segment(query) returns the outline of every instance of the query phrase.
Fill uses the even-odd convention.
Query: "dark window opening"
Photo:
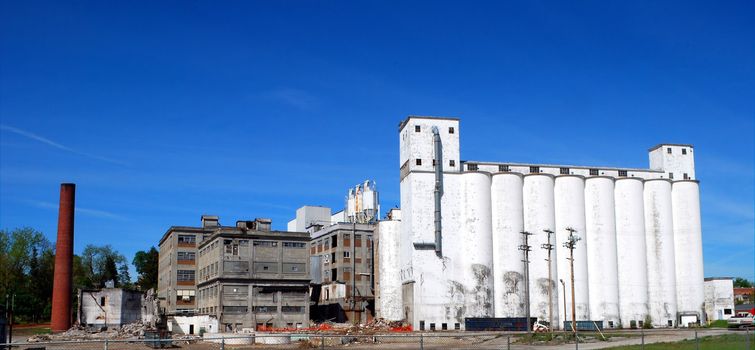
[[[432,161],[432,166],[435,167],[436,165],[436,161],[434,158]]]
[[[627,170],[619,170],[618,173],[620,177],[627,177],[628,175]]]
[[[726,315],[731,315],[732,313],[732,309],[724,309],[723,312]]]
[[[418,125],[416,125],[415,128],[415,132],[419,132],[421,131],[421,127]]]
[[[421,159],[416,159],[416,165],[422,165],[422,163]]]
[[[687,153],[687,152],[686,148],[683,148],[682,151],[682,155],[686,155]]]
[[[336,259],[336,254],[337,253],[333,252],[331,254],[331,263],[335,263],[337,262]]]
[[[449,163],[450,167],[455,167],[455,160],[450,160]]]
[[[614,328],[614,322],[612,321],[608,321],[608,324],[609,328]]]
[[[669,146],[669,148],[667,148],[667,152],[668,154],[672,154],[672,150]]]
[[[674,174],[673,173],[669,173],[669,179],[674,179]]]
[[[454,127],[449,127],[449,134],[454,134],[455,130],[454,131]]]
[[[536,166],[530,166],[529,168],[529,172],[532,173],[540,173],[540,167]]]
[[[668,320],[667,323],[669,327],[673,327],[673,322],[672,320]]]
[[[430,329],[431,331],[435,331],[436,330],[435,323],[430,323]]]
[[[590,168],[589,173],[591,176],[595,176],[599,175],[599,170],[597,169],[591,169]]]
[[[460,323],[455,323],[454,325],[454,329],[456,330],[460,330]]]
[[[420,321],[419,326],[420,326],[420,330],[425,330],[425,321]]]
[[[499,171],[502,172],[506,172],[510,171],[510,169],[509,165],[499,165]]]
[[[688,180],[689,178],[688,173],[683,173],[683,178],[684,180]]]
[[[448,329],[447,324],[448,323],[442,323],[441,325],[441,329],[443,330],[447,330]]]
[[[468,164],[467,167],[468,170],[473,171],[477,171],[478,169],[478,165],[476,164]]]
[[[335,281],[337,280],[337,269],[333,268],[335,269],[331,269],[331,272],[332,280]]]
[[[332,236],[331,243],[331,248],[334,248],[338,246],[337,241],[338,243],[338,240],[336,236],[334,236],[336,235]]]
[[[105,306],[105,297],[100,297],[100,306]]]
[[[560,168],[560,174],[562,175],[566,175],[570,173],[570,169],[568,168],[562,168],[564,167]]]

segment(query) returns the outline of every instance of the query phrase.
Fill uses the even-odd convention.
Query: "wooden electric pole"
[[[554,328],[553,319],[552,291],[554,286],[552,278],[552,273],[551,254],[555,246],[551,242],[551,236],[554,232],[548,228],[543,231],[547,234],[547,243],[541,245],[541,248],[547,250],[548,257],[545,259],[548,263],[548,294],[549,316],[549,327],[551,334]]]
[[[523,236],[524,244],[520,245],[518,249],[523,251],[524,257],[522,261],[524,264],[524,271],[525,299],[525,304],[526,320],[528,339],[532,338],[531,337],[532,326],[530,322],[530,308],[529,285],[529,252],[531,251],[531,247],[528,243],[528,238],[532,233],[525,231],[520,232]]]
[[[565,228],[570,234],[563,246],[570,250],[570,257],[566,259],[570,261],[570,270],[571,274],[570,279],[571,288],[572,318],[572,325],[571,323],[572,330],[576,338],[577,332],[576,322],[575,305],[575,298],[574,275],[574,258],[573,253],[577,243],[581,238],[574,234],[576,230],[570,227]]]

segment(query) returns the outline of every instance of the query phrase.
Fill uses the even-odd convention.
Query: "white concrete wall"
[[[493,284],[495,317],[525,317],[524,268],[518,248],[522,243],[523,219],[523,178],[521,174],[515,173],[499,173],[492,176],[491,187],[492,235],[494,283]]]
[[[703,281],[704,280],[701,223],[699,197],[699,190],[697,181],[675,181],[672,186],[672,212],[673,218],[676,277],[677,310],[680,314],[687,315],[693,314],[698,316],[697,322],[703,324],[705,320]],[[681,326],[688,326],[684,322]]]
[[[403,306],[401,287],[401,280],[399,274],[395,272],[400,270],[400,257],[399,253],[400,247],[400,234],[401,221],[380,221],[378,225],[379,257],[379,274],[380,296],[377,307],[379,311],[377,316],[392,321],[399,321],[403,319]]]
[[[733,280],[730,278],[726,278],[705,280],[704,285],[705,309],[707,314],[706,319],[710,322],[718,320],[727,320],[735,315],[735,306],[733,292]],[[728,314],[724,311],[730,310]]]
[[[618,285],[618,269],[614,204],[614,179],[606,177],[591,177],[586,179],[585,184],[586,243],[588,255],[588,274],[590,294],[590,314],[592,319],[605,321],[604,327],[609,328],[612,321],[614,327],[618,327],[620,323]]]
[[[676,323],[677,305],[675,259],[671,195],[671,181],[664,179],[646,180],[644,190],[645,232],[647,256],[648,294],[648,307],[651,320],[655,327],[667,327],[670,320],[674,327]]]
[[[630,327],[633,320],[638,328],[640,322],[644,322],[648,313],[648,301],[647,294],[648,288],[644,212],[644,201],[643,196],[644,180],[635,178],[622,178],[615,181],[616,242],[618,258],[618,284],[620,307],[620,317],[623,327]]]

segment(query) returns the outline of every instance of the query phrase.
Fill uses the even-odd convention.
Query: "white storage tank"
[[[469,172],[463,174],[464,192],[463,214],[461,236],[458,241],[445,240],[451,244],[460,244],[462,248],[462,259],[464,264],[463,281],[466,291],[465,298],[466,310],[465,317],[490,317],[494,316],[493,307],[493,257],[491,223],[491,180],[489,174],[481,172]]]
[[[528,174],[524,176],[523,193],[523,206],[524,230],[533,234],[529,239],[529,245],[531,246],[529,270],[530,315],[544,321],[549,321],[549,309],[552,305],[553,313],[552,322],[556,325],[560,324],[558,313],[558,273],[556,263],[558,258],[555,248],[552,253],[551,266],[551,280],[548,279],[547,251],[540,247],[548,242],[546,233],[542,230],[555,230],[554,195],[554,176],[549,174]],[[550,287],[551,305],[549,305],[548,293]],[[552,237],[551,244],[555,243],[556,238]]]
[[[586,241],[587,241],[590,315],[593,320],[604,321],[604,327],[611,328],[619,326],[618,273],[617,262],[616,237],[614,206],[614,179],[610,177],[600,176],[586,178],[585,187]]]
[[[400,229],[401,221],[397,220],[380,221],[378,225],[378,235],[379,249],[378,254],[379,260],[378,271],[380,290],[380,296],[379,304],[380,315],[377,316],[390,321],[401,321],[404,317],[402,307],[402,284],[399,272],[400,268],[399,247],[400,249]]]
[[[675,255],[672,213],[671,182],[667,179],[649,179],[645,181],[644,192],[645,229],[647,260],[648,296],[649,315],[654,327],[673,327],[676,323],[677,306],[675,260]]]
[[[523,181],[522,174],[507,172],[492,175],[491,186],[492,233],[493,253],[494,289],[494,305],[495,317],[525,317],[524,277],[523,273],[522,252],[517,249],[522,243],[521,232],[524,228],[523,223],[523,204],[522,199]]]
[[[643,197],[644,181],[639,178],[620,178],[615,181],[615,199],[616,233],[618,260],[618,273],[620,312],[621,323],[624,328],[641,326],[645,321],[648,312],[647,285],[648,287],[646,253],[644,213],[644,201]]]
[[[682,180],[673,182],[672,189],[672,204],[676,276],[677,310],[681,320],[679,325],[685,327],[691,322],[703,323],[705,315],[704,300],[704,280],[701,224],[699,198],[699,183],[695,180]],[[697,319],[692,318],[697,314]]]
[[[574,287],[575,312],[576,320],[590,320],[589,307],[588,271],[587,251],[585,237],[584,177],[579,175],[561,175],[556,177],[554,190],[557,251],[558,258],[557,262],[559,279],[564,280],[566,295],[559,294],[559,310],[563,320],[572,321],[571,274],[570,263],[568,259],[570,255],[569,249],[562,245],[568,240],[569,233],[565,228],[572,228],[576,230],[575,235],[581,238],[577,243],[574,252]],[[566,310],[564,310],[564,297],[566,301]]]

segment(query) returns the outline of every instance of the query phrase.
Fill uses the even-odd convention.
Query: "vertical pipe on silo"
[[[575,234],[583,239],[578,241],[574,254],[574,274],[575,314],[577,320],[590,320],[589,307],[589,295],[587,250],[584,238],[586,233],[585,225],[584,184],[584,177],[579,175],[558,175],[555,180],[554,194],[557,247],[558,262],[558,277],[563,280],[566,285],[567,295],[559,295],[559,310],[563,320],[571,320],[572,303],[571,298],[571,280],[570,263],[568,259],[570,255],[569,250],[562,245],[568,240],[569,232],[565,228],[570,227],[576,230]],[[563,310],[564,298],[566,298],[566,310]]]
[[[615,183],[615,205],[618,264],[619,297],[620,305],[620,313],[622,325],[626,328],[634,321],[637,327],[642,320],[644,322],[648,313],[646,249],[643,194],[644,180],[639,178],[618,178]]]
[[[586,179],[585,184],[585,200],[586,234],[588,257],[588,267],[590,315],[592,319],[607,322],[603,325],[608,327],[611,320],[616,328],[619,324],[618,274],[617,259],[616,234],[614,206],[614,178],[602,176],[594,176]]]
[[[465,299],[466,309],[466,317],[492,317],[494,313],[493,308],[493,277],[492,273],[493,259],[491,224],[491,182],[489,174],[481,172],[470,172],[462,174],[464,185],[464,199],[461,244],[463,248],[462,254],[463,264],[463,281],[466,291]]]
[[[677,310],[678,314],[697,314],[699,323],[704,321],[704,297],[703,284],[704,279],[702,249],[702,239],[699,194],[699,183],[695,180],[682,180],[673,182],[672,189],[672,208],[675,256],[676,276]]]
[[[523,179],[521,174],[508,172],[492,174],[491,187],[492,235],[493,251],[494,291],[494,305],[495,317],[524,317],[524,279],[521,252],[517,249],[522,242],[520,231],[523,231],[523,212],[522,201]]]
[[[62,332],[68,330],[71,325],[71,309],[73,246],[74,230],[75,195],[75,184],[69,183],[61,184],[58,223],[53,288],[51,318],[51,331],[56,332]]]
[[[554,195],[554,175],[538,173],[525,175],[523,183],[523,208],[524,230],[533,234],[529,241],[531,245],[529,275],[530,306],[531,316],[546,321],[550,319],[548,313],[549,307],[548,288],[551,288],[550,294],[554,310],[558,310],[558,274],[556,262],[559,255],[554,251],[551,257],[552,280],[548,281],[548,274],[547,251],[540,247],[547,242],[547,236],[542,230],[555,230]],[[554,311],[553,320],[554,324],[559,324],[559,315]],[[550,243],[554,243],[553,238]]]
[[[397,220],[380,221],[378,225],[378,241],[380,242],[378,251],[379,261],[380,307],[380,317],[390,321],[399,321],[403,319],[402,304],[403,306],[402,293],[402,282],[400,276],[400,238],[399,233],[401,221]]]
[[[667,179],[649,179],[645,181],[644,191],[645,235],[647,259],[648,299],[650,317],[654,327],[667,327],[670,321],[674,326],[677,310],[675,255],[672,213],[671,182]]]

